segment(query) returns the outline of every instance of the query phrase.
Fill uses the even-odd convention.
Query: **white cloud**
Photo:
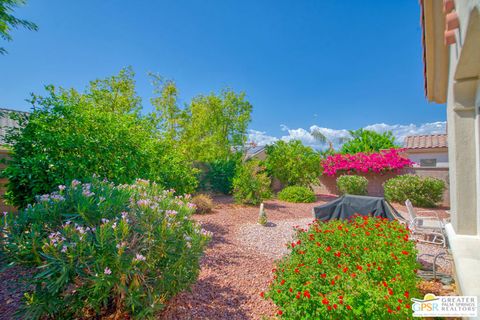
[[[319,142],[313,137],[312,132],[319,130],[327,139],[333,143],[335,148],[339,147],[345,139],[349,137],[348,129],[335,129],[320,127],[316,125],[312,125],[308,130],[303,128],[291,129],[282,124],[280,129],[289,135],[284,135],[278,138],[267,134],[266,132],[254,130],[249,130],[248,136],[248,140],[254,142],[258,145],[263,145],[270,144],[280,139],[286,141],[294,139],[300,140],[303,144],[311,146],[317,149],[322,149],[327,146]],[[403,144],[404,138],[409,135],[441,134],[446,132],[446,122],[434,122],[417,125],[413,124],[403,125],[397,124],[391,125],[383,123],[369,125],[363,128],[379,132],[392,131],[398,144]]]
[[[272,136],[266,135],[266,132],[259,131],[255,130],[249,130],[248,135],[248,142],[253,142],[257,145],[261,146],[271,144],[278,140],[278,139]]]

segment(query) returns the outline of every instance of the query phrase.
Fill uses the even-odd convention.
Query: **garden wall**
[[[415,174],[421,176],[429,176],[443,180],[446,184],[446,189],[444,192],[442,206],[450,207],[449,182],[449,168],[407,168],[397,172],[390,172],[382,175],[373,173],[358,174],[367,178],[369,182],[368,185],[368,194],[372,196],[384,196],[383,183],[387,180],[399,175],[404,174]],[[334,194],[338,195],[339,193],[336,186],[336,178],[339,176],[326,176],[322,175],[319,179],[319,185],[314,187],[315,193]]]

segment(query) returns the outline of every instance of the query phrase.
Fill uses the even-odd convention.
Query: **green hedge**
[[[402,203],[409,199],[414,206],[427,207],[435,207],[442,199],[443,193],[446,187],[444,181],[431,177],[420,177],[416,175],[402,175],[388,180],[384,184],[384,192],[385,198],[389,201]]]
[[[22,208],[33,202],[36,195],[53,192],[57,185],[67,184],[74,179],[89,179],[94,173],[117,183],[131,183],[137,178],[149,179],[158,183],[167,189],[175,189],[178,194],[192,193],[197,187],[196,171],[174,143],[164,137],[157,127],[154,115],[141,115],[140,97],[135,94],[135,85],[132,71],[127,69],[121,71],[119,75],[100,80],[92,81],[84,93],[48,86],[46,97],[34,96],[35,108],[27,119],[18,115],[21,128],[14,130],[7,135],[8,142],[12,144],[11,160],[1,175],[9,180],[6,196],[9,202]]]
[[[280,191],[277,195],[278,199],[289,202],[298,203],[306,203],[315,202],[316,197],[313,191],[309,188],[301,186],[289,186]]]
[[[362,176],[348,175],[343,175],[338,177],[336,181],[337,185],[337,189],[343,194],[362,195],[367,195],[368,193],[367,189],[368,183],[368,179]]]

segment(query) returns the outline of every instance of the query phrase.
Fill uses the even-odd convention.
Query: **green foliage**
[[[260,204],[264,200],[270,198],[272,195],[270,188],[271,181],[258,160],[250,160],[238,167],[236,174],[233,180],[233,193],[235,201],[238,203],[256,205]]]
[[[17,18],[12,14],[15,8],[26,4],[27,0],[0,0],[0,38],[7,41],[12,41],[11,31],[20,27],[27,28],[25,29],[36,31],[38,30],[38,26],[34,23],[27,20]],[[0,54],[7,54],[6,48],[0,47]]]
[[[384,192],[385,198],[389,201],[403,203],[408,199],[411,201],[414,206],[427,207],[435,207],[442,199],[444,191],[446,187],[444,181],[431,177],[420,177],[416,175],[401,175],[388,180],[384,184]]]
[[[154,88],[154,92],[157,96],[151,99],[151,103],[155,108],[156,112],[151,115],[156,121],[160,130],[168,141],[178,141],[181,134],[181,125],[184,117],[184,113],[178,106],[178,98],[179,94],[175,82],[171,80],[165,80],[159,75],[151,73],[150,75],[152,79],[152,83]]]
[[[170,191],[165,191],[158,185],[145,180],[137,180],[133,185],[117,185],[94,178],[89,184],[75,180],[68,186],[59,186],[56,192],[38,197],[36,203],[17,214],[8,214],[2,218],[0,247],[10,260],[22,264],[32,264],[38,266],[37,273],[31,280],[30,292],[25,295],[21,317],[27,319],[54,318],[68,319],[79,318],[100,318],[115,314],[115,318],[153,318],[155,313],[163,308],[167,300],[193,283],[199,274],[199,260],[210,236],[191,219],[193,205],[188,202],[188,197],[176,196]]]
[[[266,161],[266,166],[269,173],[285,185],[289,186],[293,185],[308,186],[313,183],[316,183],[321,172],[320,165],[320,155],[310,147],[305,146],[298,140],[292,140],[288,142],[279,140],[272,145],[266,147],[267,158]]]
[[[209,167],[205,182],[210,186],[211,190],[217,192],[221,192],[225,194],[231,194],[233,189],[233,179],[235,175],[237,166],[239,166],[240,158],[238,157],[227,159],[218,159],[208,163]]]
[[[395,139],[391,131],[389,131],[382,133],[378,133],[374,131],[368,130],[361,129],[357,130],[350,130],[351,139],[344,143],[341,149],[341,153],[346,154],[353,154],[361,152],[367,153],[378,152],[384,149],[396,148],[398,147],[395,143]]]
[[[280,261],[273,270],[274,278],[267,293],[260,295],[271,299],[279,308],[278,313],[284,319],[409,319],[412,313],[410,298],[418,297],[416,286],[418,279],[416,275],[417,268],[415,243],[409,240],[409,231],[398,222],[368,217],[357,217],[349,221],[332,220],[328,222],[315,222],[306,230],[300,229],[297,234],[299,240],[290,244],[292,253]]]
[[[141,105],[140,98],[136,95],[133,71],[125,68],[119,75],[100,80],[92,81],[84,93],[62,89],[56,90],[51,86],[47,88],[49,96],[43,97],[34,96],[32,101],[35,107],[28,119],[20,119],[21,128],[10,134],[8,139],[12,146],[12,160],[2,174],[9,179],[7,196],[12,204],[23,207],[32,202],[35,195],[51,192],[55,186],[67,183],[73,179],[90,177],[94,173],[118,183],[130,183],[136,178],[144,178],[152,180],[167,188],[174,188],[179,193],[193,192],[196,186],[196,172],[172,142],[165,140],[157,129],[157,123],[150,117],[140,115]]]
[[[219,94],[202,95],[195,97],[184,111],[184,119],[182,123],[182,131],[181,144],[184,151],[192,160],[206,162],[210,162],[219,159],[228,159],[231,155],[233,149],[242,149],[246,141],[246,132],[249,121],[250,123],[252,106],[246,99],[245,93],[238,94],[228,88]]]
[[[368,193],[367,189],[368,183],[368,179],[362,176],[348,175],[342,175],[336,179],[337,188],[342,194],[361,195],[367,195]]]
[[[309,188],[301,186],[288,186],[279,192],[277,196],[281,200],[289,202],[298,203],[306,203],[315,202],[316,197],[313,191]]]
[[[213,200],[212,199],[209,195],[205,194],[198,194],[193,197],[191,201],[195,206],[195,213],[200,214],[204,214],[209,213],[213,210],[214,206]]]

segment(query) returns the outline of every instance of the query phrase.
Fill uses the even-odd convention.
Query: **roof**
[[[404,141],[404,148],[409,149],[423,149],[444,148],[448,148],[447,139],[447,134],[436,134],[434,135],[425,135],[407,136]]]
[[[17,121],[10,118],[10,114],[13,113],[18,113],[26,115],[30,113],[27,112],[16,110],[1,108],[0,109],[0,145],[4,145],[6,144],[5,137],[9,129],[14,128],[18,128],[19,126]]]
[[[428,101],[439,103],[445,103],[448,83],[448,75],[449,53],[448,48],[444,41],[445,33],[445,21],[444,2],[437,0],[419,0],[420,8],[420,17],[421,35],[422,51],[425,95]]]
[[[250,159],[254,157],[260,153],[265,150],[266,146],[255,146],[257,147],[253,147],[247,150],[245,157],[246,159]]]

